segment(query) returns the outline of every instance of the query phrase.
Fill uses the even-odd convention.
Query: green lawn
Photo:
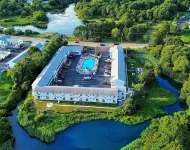
[[[154,58],[150,57],[146,49],[142,48],[138,49],[132,49],[132,51],[130,51],[130,57],[126,58],[127,67],[128,81],[129,86],[133,85],[131,84],[133,83],[137,83],[138,81],[137,76],[139,75],[137,74],[136,73],[136,68],[140,68],[140,67],[142,68],[144,63],[146,62],[150,62],[154,64],[155,63],[157,62]]]
[[[32,25],[39,27],[44,27],[47,23],[48,22],[34,21],[32,17],[28,16],[29,17],[14,16],[13,17],[9,17],[3,18],[0,19],[0,25],[5,27],[16,26]]]
[[[6,98],[10,92],[11,90],[11,86],[12,88],[13,83],[9,77],[8,78],[6,73],[2,73],[0,76],[0,104],[5,98],[6,100]]]
[[[180,36],[179,36],[184,43],[186,44],[190,44],[190,33],[188,32],[184,32],[186,33],[180,33]]]
[[[109,112],[116,108],[116,105],[96,103],[88,103],[82,102],[84,103],[79,102],[75,103],[71,102],[61,102],[59,103],[51,101],[46,101],[34,100],[34,105],[36,109],[44,111],[45,110],[52,110],[56,112],[64,113],[75,112],[93,112],[98,110],[100,111]],[[54,105],[54,106],[49,108],[45,105],[47,105],[47,103],[53,103]],[[102,108],[100,107],[105,107],[103,108]],[[104,108],[106,107],[108,108]],[[94,107],[95,106],[97,107]]]

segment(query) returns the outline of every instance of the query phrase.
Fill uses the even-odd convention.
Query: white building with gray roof
[[[118,91],[118,99],[126,99],[126,84],[127,86],[126,81],[127,81],[126,78],[126,71],[125,67],[126,69],[125,62],[125,57],[123,49],[121,46],[116,45],[116,46],[110,48],[110,56],[112,61],[111,64],[111,88],[116,88],[120,91]]]
[[[32,85],[32,92],[35,99],[43,100],[66,101],[78,101],[91,102],[110,103],[115,104],[119,101],[117,100],[123,99],[123,101],[126,97],[126,84],[125,65],[123,49],[121,47],[117,46],[110,49],[111,56],[112,60],[112,64],[111,77],[112,75],[111,84],[112,82],[111,88],[90,87],[72,86],[57,86],[51,85],[52,82],[56,77],[61,67],[65,64],[67,60],[67,56],[71,54],[80,55],[83,53],[83,47],[81,46],[63,46],[57,51],[55,55],[37,78]]]

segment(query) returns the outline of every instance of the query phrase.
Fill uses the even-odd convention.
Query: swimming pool
[[[93,58],[87,58],[86,60],[85,58],[82,64],[82,69],[88,69],[92,70],[94,67],[95,63],[95,59]]]

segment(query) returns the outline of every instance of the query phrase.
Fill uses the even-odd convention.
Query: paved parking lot
[[[1,72],[5,67],[6,63],[10,61],[12,59],[18,55],[22,52],[26,50],[30,45],[31,44],[27,44],[22,50],[16,50],[13,52],[11,52],[11,55],[3,60],[3,61],[0,62],[0,74]],[[1,49],[0,48],[0,50],[1,50]]]
[[[106,87],[110,87],[112,85],[106,85],[104,84],[105,82],[110,83],[110,77],[105,77],[104,74],[104,69],[105,65],[110,65],[110,64],[105,62],[105,59],[109,58],[109,53],[108,48],[104,48],[106,47],[100,49],[96,49],[100,51],[101,51],[102,55],[101,59],[100,57],[99,67],[98,71],[96,75],[90,75],[93,78],[90,80],[84,80],[85,75],[83,75],[76,72],[76,67],[78,62],[80,58],[80,56],[76,56],[68,70],[63,72],[62,75],[63,75],[65,79],[63,81],[63,85],[66,86],[70,86],[77,85],[85,87],[102,87],[102,88]],[[94,54],[95,53],[95,49],[91,50],[85,50],[85,53],[90,53]],[[86,75],[86,76],[90,76],[88,75]]]

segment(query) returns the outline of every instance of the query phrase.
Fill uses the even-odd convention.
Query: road
[[[81,42],[77,43],[73,42],[69,42],[69,45],[74,45],[89,46],[96,47],[100,47],[100,43],[90,42]],[[129,43],[123,43],[119,45],[123,47],[138,48],[142,48],[146,46],[148,46],[148,44],[143,44]],[[104,42],[105,46],[110,47],[114,45],[113,43],[105,43]],[[102,45],[101,47],[103,47]]]
[[[11,40],[15,41],[13,40],[18,41],[20,39],[24,40],[25,41],[40,42],[44,42],[49,39],[44,39],[32,37],[20,36],[11,36]],[[74,45],[89,46],[96,47],[100,47],[100,43],[92,42],[84,42],[76,43],[73,41],[69,42],[69,45]],[[123,47],[138,48],[142,48],[146,46],[148,46],[148,44],[144,44],[128,43],[123,43],[119,45]],[[113,43],[105,43],[105,45],[109,47],[113,46]]]

